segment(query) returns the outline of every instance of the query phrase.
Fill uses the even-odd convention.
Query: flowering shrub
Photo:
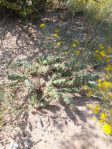
[[[102,129],[106,135],[112,135],[112,119],[111,114],[112,116],[112,110],[110,104],[112,100],[112,82],[106,81],[98,80],[98,84],[96,88],[97,89],[91,89],[86,87],[87,96],[89,93],[90,95],[88,97],[94,96],[100,98],[104,104],[103,103],[102,108],[98,105],[94,106],[92,105],[88,105],[88,108],[98,117],[98,121]],[[102,111],[105,110],[105,112]],[[97,120],[95,119],[94,119],[95,121]]]
[[[98,117],[96,118],[97,117],[93,117],[93,120],[98,123],[101,128],[102,128],[103,132],[107,135],[112,135],[112,124],[110,118],[109,118],[107,113],[103,112],[102,111],[100,106],[98,105],[92,106],[94,105],[88,105],[88,108]],[[96,119],[98,118],[98,120]]]

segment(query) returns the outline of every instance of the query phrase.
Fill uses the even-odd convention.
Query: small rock
[[[24,142],[24,146],[26,149],[31,147],[32,146],[32,142],[31,139],[27,138],[26,138]]]
[[[10,149],[18,149],[19,147],[19,146],[16,142],[12,142],[9,148]]]

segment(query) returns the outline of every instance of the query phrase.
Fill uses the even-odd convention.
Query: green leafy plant
[[[29,0],[0,0],[0,6],[1,10],[3,8],[16,13],[23,17],[27,17],[28,15],[32,15],[36,14],[39,15],[39,11],[43,9],[44,11],[44,5],[45,5],[47,1],[45,0],[36,0],[38,1],[32,0],[27,1]]]

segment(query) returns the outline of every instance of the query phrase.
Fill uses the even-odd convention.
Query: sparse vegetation
[[[94,105],[88,104],[88,109],[91,110],[95,117],[93,119],[102,129],[104,133],[108,136],[112,136],[112,54],[111,35],[107,36],[103,35],[99,36],[98,34],[104,33],[100,32],[96,26],[99,21],[100,25],[104,22],[103,27],[108,24],[111,28],[112,0],[103,1],[89,0],[60,0],[53,2],[44,0],[35,2],[35,0],[27,1],[16,1],[0,0],[0,6],[1,10],[5,9],[6,11],[18,14],[24,18],[28,18],[33,16],[37,19],[36,17],[41,13],[46,5],[50,5],[52,2],[52,6],[58,3],[58,6],[66,7],[66,9],[61,10],[65,18],[68,14],[72,15],[71,21],[78,17],[83,23],[81,27],[77,22],[78,28],[75,32],[73,25],[69,30],[69,25],[67,26],[67,30],[62,27],[57,26],[50,30],[49,26],[50,22],[46,18],[37,24],[36,29],[39,30],[39,34],[38,39],[36,37],[35,43],[38,44],[39,51],[38,52],[38,56],[35,56],[32,60],[27,59],[23,60],[12,60],[6,67],[6,75],[4,80],[0,86],[0,130],[14,117],[20,114],[24,111],[32,111],[32,109],[43,109],[48,107],[53,101],[57,101],[61,104],[68,108],[72,109],[72,106],[74,106],[74,99],[77,97],[83,99],[84,98],[99,101],[99,104]],[[80,27],[83,33],[83,26],[87,18],[92,24],[88,30],[90,29],[92,35],[87,34],[87,36],[82,37],[79,35],[74,36]],[[111,32],[110,28],[106,28],[107,32]],[[64,20],[59,13],[61,20],[59,23]],[[62,33],[66,31],[66,35]],[[96,24],[93,24],[93,19]],[[54,22],[52,23],[56,22],[54,18]]]
[[[88,19],[90,19],[92,22],[92,19],[99,20],[106,19],[111,17],[112,7],[112,1],[110,0],[68,0],[68,3],[67,3],[70,9],[70,13],[71,11],[74,16],[77,13],[81,13],[86,15]]]
[[[73,104],[70,94],[73,96],[76,92],[82,96],[85,95],[90,98],[93,97],[100,98],[105,104],[105,109],[109,109],[111,111],[110,105],[111,99],[111,92],[112,88],[111,77],[111,64],[109,64],[111,60],[111,51],[112,53],[111,47],[106,47],[102,44],[98,44],[97,50],[93,49],[90,53],[86,53],[83,49],[79,49],[80,43],[80,39],[73,40],[69,48],[65,51],[63,47],[65,43],[61,41],[60,34],[60,29],[54,31],[54,34],[50,35],[47,30],[47,26],[44,24],[40,24],[40,28],[44,31],[44,41],[46,36],[49,40],[47,44],[43,42],[47,47],[46,55],[43,55],[35,59],[33,63],[29,64],[26,62],[18,61],[12,64],[9,68],[8,77],[9,83],[5,85],[2,89],[5,95],[1,103],[1,107],[4,107],[4,101],[7,102],[6,112],[11,112],[12,114],[20,109],[21,109],[21,104],[24,104],[22,101],[24,98],[28,98],[26,103],[25,101],[25,107],[29,108],[29,105],[40,107],[45,107],[49,105],[52,100],[58,100],[59,102],[63,102],[67,105],[71,106]],[[98,65],[102,65],[103,62],[103,65],[108,65],[103,69],[107,71],[105,72],[102,81],[102,72],[97,72],[99,71],[94,70],[94,66]],[[3,117],[5,109],[1,111],[1,117]],[[89,62],[91,66],[88,65],[88,61]],[[53,47],[51,48],[48,47]]]

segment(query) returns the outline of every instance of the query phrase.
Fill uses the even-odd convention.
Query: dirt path
[[[97,102],[90,100],[80,99],[80,98],[73,101],[76,103],[75,108],[77,108],[78,113],[74,113],[57,103],[53,104],[46,109],[40,110],[41,111],[36,110],[32,112],[30,112],[21,117],[21,121],[17,122],[16,127],[14,128],[10,126],[4,127],[5,131],[3,132],[2,130],[2,137],[6,139],[6,144],[2,143],[5,147],[1,146],[0,148],[3,149],[16,149],[16,147],[27,149],[27,148],[36,149],[67,149],[68,147],[71,149],[101,149],[111,149],[112,147],[112,143],[109,137],[105,136],[102,131],[101,129],[93,120],[94,115],[88,110],[87,105],[88,104],[96,104]],[[25,120],[27,116],[27,121],[25,121]]]
[[[46,109],[40,110],[42,111],[35,110],[32,112],[24,112],[20,117],[19,121],[17,120],[13,121],[10,125],[7,124],[0,133],[0,149],[25,149],[29,148],[34,149],[68,149],[66,148],[75,149],[112,149],[112,143],[108,140],[112,139],[104,135],[102,131],[93,120],[93,114],[87,109],[87,104],[95,104],[96,101],[89,100],[89,101],[82,98],[74,99],[75,105],[75,114],[72,110],[72,112],[58,103],[54,103]],[[1,40],[0,55],[0,84],[6,82],[7,74],[7,69],[8,65],[17,60],[25,60],[32,61],[30,60],[38,55],[41,47],[39,43],[42,36],[42,32],[39,29],[37,24],[32,28],[31,26],[27,30],[25,25],[23,26],[13,21],[8,21],[8,22],[0,24],[0,36]],[[61,35],[63,39],[68,33],[68,28],[71,29],[72,34],[70,36],[77,39],[78,38],[85,41],[89,38],[92,33],[92,28],[87,26],[83,26],[81,18],[76,19],[72,23],[68,21],[63,23],[55,14],[52,18],[49,14],[48,21],[48,29],[52,35],[54,28],[59,27],[61,28]],[[43,16],[43,20],[47,19]],[[99,40],[103,40],[102,36]]]

